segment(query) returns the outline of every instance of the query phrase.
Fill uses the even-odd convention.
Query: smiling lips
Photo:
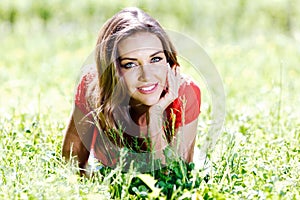
[[[154,84],[153,84],[140,87],[137,88],[140,93],[144,94],[148,94],[152,93],[157,89],[158,85],[158,83]]]

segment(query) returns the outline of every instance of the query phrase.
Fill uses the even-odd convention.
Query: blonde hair
[[[179,66],[176,55],[176,52],[174,47],[166,33],[157,21],[145,12],[137,8],[125,8],[116,14],[106,22],[100,31],[97,40],[95,57],[97,69],[98,82],[90,86],[89,91],[87,95],[89,106],[93,108],[96,113],[102,131],[106,132],[106,134],[112,130],[118,131],[119,128],[113,114],[116,110],[120,110],[120,106],[126,97],[126,89],[119,72],[120,64],[118,60],[118,51],[117,46],[120,41],[138,32],[148,32],[157,36],[161,41],[167,61],[171,67],[175,67]],[[121,138],[116,134],[113,139],[115,143],[122,145]]]

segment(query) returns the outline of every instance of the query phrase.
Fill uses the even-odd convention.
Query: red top
[[[172,123],[172,113],[176,114],[175,115],[175,129],[183,125],[181,124],[187,124],[195,120],[200,115],[201,96],[199,87],[192,81],[186,78],[185,78],[179,89],[178,98],[173,101],[168,107],[165,111],[169,125],[173,124]],[[97,76],[93,73],[89,73],[83,76],[77,88],[75,96],[75,104],[78,109],[85,115],[89,113],[91,109],[87,102],[86,94],[87,92],[88,86]],[[94,146],[96,139],[99,135],[98,129],[94,127],[94,136],[92,144],[92,148],[94,148],[95,152],[95,157],[101,161],[104,165],[108,165],[110,166],[115,164],[116,158],[109,159],[108,157],[114,157],[112,153],[107,151],[107,143],[112,144],[108,146],[115,146],[115,145],[111,143],[107,137],[103,138],[102,136],[102,141],[100,145]],[[111,147],[108,149],[112,150]],[[96,142],[99,144],[99,141]],[[181,111],[184,110],[184,112]]]

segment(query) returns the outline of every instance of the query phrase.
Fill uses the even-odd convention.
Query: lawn
[[[182,199],[300,199],[300,98],[300,25],[300,11],[296,9],[300,0],[278,0],[248,1],[244,0],[222,1],[147,1],[77,1],[43,1],[23,0],[11,1],[5,0],[0,2],[0,35],[1,39],[0,80],[1,95],[0,100],[0,135],[0,199]],[[221,78],[226,98],[224,104],[226,108],[225,117],[216,145],[212,146],[207,155],[210,164],[206,171],[197,167],[200,161],[197,155],[194,164],[188,165],[179,161],[170,163],[167,168],[152,173],[144,174],[132,169],[126,173],[122,172],[122,163],[115,169],[102,168],[91,178],[79,177],[76,163],[65,163],[61,158],[61,147],[64,129],[72,109],[74,91],[81,66],[94,48],[98,31],[106,19],[125,6],[139,6],[159,20],[166,29],[179,32],[194,40],[207,54]],[[199,119],[197,149],[201,149],[214,122],[212,112],[215,108],[213,104],[212,91],[203,74],[193,74],[193,66],[186,63],[186,67],[182,66],[182,71],[194,77],[201,87],[202,95],[202,107]]]

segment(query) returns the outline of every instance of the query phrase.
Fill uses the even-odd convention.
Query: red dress
[[[184,124],[188,124],[193,121],[199,116],[200,112],[201,99],[201,95],[199,87],[192,81],[185,78],[179,89],[178,98],[173,101],[168,107],[165,111],[166,116],[169,126],[174,128],[178,128]],[[107,166],[111,166],[115,165],[117,159],[116,152],[118,147],[114,144],[103,134],[99,133],[98,129],[95,126],[94,131],[94,136],[91,149],[92,147],[95,153],[95,157],[103,164]],[[76,91],[75,98],[75,105],[84,115],[88,115],[92,109],[88,104],[86,94],[90,83],[95,80],[96,77],[94,73],[88,73],[81,79]],[[97,145],[94,145],[97,137]]]

